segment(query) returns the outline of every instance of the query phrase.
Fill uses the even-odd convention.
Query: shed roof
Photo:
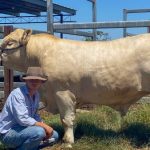
[[[15,16],[19,16],[21,12],[22,13],[26,13],[34,15],[39,16],[41,12],[46,12],[47,10],[47,2],[43,0],[0,0],[0,13],[7,14]],[[65,13],[67,14],[74,15],[76,14],[76,10],[66,7],[65,7],[57,4],[53,4],[53,10],[54,14],[61,14]]]

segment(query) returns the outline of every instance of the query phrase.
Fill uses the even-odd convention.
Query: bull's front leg
[[[71,144],[74,143],[74,135],[73,128],[75,116],[75,110],[76,100],[74,94],[68,90],[66,91],[57,91],[56,94],[56,99],[60,114],[60,116],[62,123],[63,126],[65,131],[63,139],[66,145],[66,147],[72,147]]]

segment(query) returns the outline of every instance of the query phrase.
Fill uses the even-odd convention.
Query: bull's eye
[[[11,41],[6,44],[9,46],[13,45],[13,41],[12,43]]]

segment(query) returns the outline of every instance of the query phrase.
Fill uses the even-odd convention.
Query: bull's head
[[[9,35],[4,38],[0,47],[1,55],[1,60],[3,63],[3,65],[8,67],[9,68],[14,68],[14,66],[17,70],[21,70],[19,68],[20,64],[18,63],[26,63],[22,61],[25,57],[25,50],[26,44],[27,44],[32,32],[31,30],[16,29],[15,31],[10,33]]]

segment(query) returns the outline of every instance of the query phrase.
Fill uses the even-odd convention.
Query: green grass
[[[142,104],[138,105],[135,105],[131,108],[130,109],[127,114],[124,118],[121,118],[119,113],[108,107],[100,107],[88,113],[79,113],[76,115],[75,134],[75,143],[73,146],[73,150],[84,150],[82,149],[89,150],[133,150],[138,149],[142,150],[150,149],[150,147],[148,147],[150,143],[150,104]],[[55,122],[54,124],[50,121],[53,127],[54,125],[55,127]],[[59,127],[61,126],[60,121],[58,125]]]
[[[120,117],[119,113],[108,107],[99,107],[87,113],[77,113],[76,117],[75,130],[75,144],[73,144],[73,146],[72,150],[135,150],[139,149],[142,150],[146,150],[150,149],[150,104],[141,104],[139,105],[135,105],[131,107],[126,116],[123,118]],[[61,137],[63,136],[63,130],[58,114],[57,116],[53,116],[49,115],[45,112],[42,116],[42,117],[46,123],[50,125],[60,133]],[[61,140],[60,142],[52,147],[51,146],[51,150],[56,150],[60,149],[61,145]],[[0,150],[4,149],[0,145]],[[66,150],[68,149],[62,148]]]

